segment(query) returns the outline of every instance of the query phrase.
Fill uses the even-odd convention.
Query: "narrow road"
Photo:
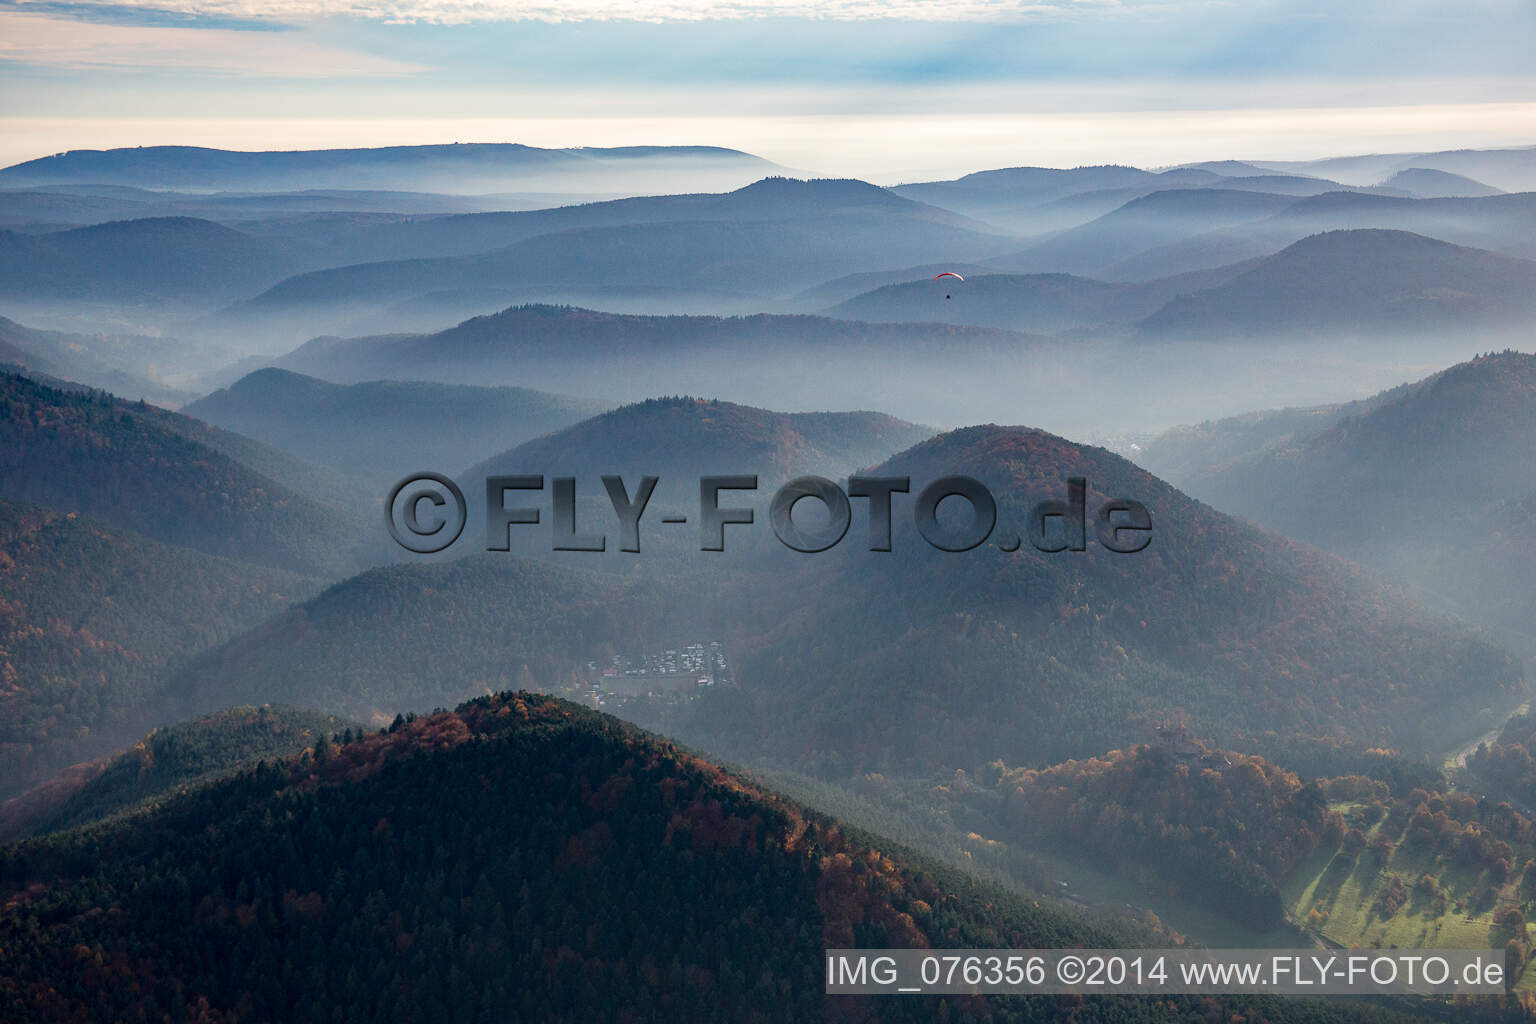
[[[1465,769],[1467,758],[1480,744],[1491,743],[1496,740],[1509,720],[1528,711],[1531,703],[1527,701],[1515,709],[1490,730],[1474,739],[1468,744],[1454,752],[1443,760],[1442,767],[1446,769],[1454,768]]]

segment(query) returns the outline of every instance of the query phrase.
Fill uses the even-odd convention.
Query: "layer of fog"
[[[772,352],[753,353],[695,350],[665,361],[627,355],[618,361],[582,359],[521,361],[500,371],[484,365],[431,372],[431,378],[448,383],[518,386],[626,403],[664,395],[708,397],[780,411],[873,410],[942,429],[985,423],[1036,426],[1072,439],[1118,448],[1176,426],[1263,409],[1352,401],[1428,375],[1481,352],[1529,343],[1527,335],[1482,333],[1427,339],[1349,339],[1215,343],[1049,343],[1008,354],[883,355],[875,351],[849,355],[805,349],[788,337]]]

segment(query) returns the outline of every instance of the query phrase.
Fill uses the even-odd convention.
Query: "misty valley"
[[[468,145],[255,153],[167,146],[72,151],[0,168],[0,1020],[210,1022],[559,1021],[1517,1021],[1536,1015],[1536,444],[1536,149],[1470,149],[1305,161],[1001,168],[896,185],[817,177],[734,148]],[[1481,950],[1504,969],[1502,995],[828,995],[829,949]]]

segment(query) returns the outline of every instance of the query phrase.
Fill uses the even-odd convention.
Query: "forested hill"
[[[84,759],[106,755],[137,739],[152,724],[169,671],[186,657],[227,640],[314,593],[321,583],[311,578],[157,542],[86,517],[0,500],[0,799],[7,798]]]
[[[314,576],[344,576],[365,561],[356,523],[343,513],[294,492],[197,437],[209,428],[142,403],[129,403],[103,392],[65,391],[17,375],[0,373],[0,497],[97,517],[114,526],[168,543]]]
[[[856,1000],[823,996],[823,949],[843,946],[1020,947],[1117,941],[963,877],[911,861],[611,719],[554,699],[521,693],[486,698],[338,746],[323,741],[296,759],[267,764],[175,799],[151,813],[0,849],[0,1018],[18,1022],[50,1020],[317,1021],[1188,1020],[1205,1010],[1271,1022],[1363,1018],[1358,1008],[1275,1001]]]
[[[738,758],[793,753],[826,774],[939,765],[971,769],[999,757],[1011,764],[1039,766],[1140,740],[1156,720],[1184,711],[1197,731],[1234,749],[1260,752],[1311,776],[1344,770],[1333,754],[1385,746],[1418,757],[1432,750],[1436,736],[1474,689],[1489,706],[1511,707],[1520,700],[1520,662],[1464,626],[1416,606],[1400,592],[1338,559],[1217,512],[1107,451],[1027,428],[987,425],[940,434],[870,471],[871,476],[909,477],[913,491],[948,474],[968,474],[988,487],[997,504],[997,529],[986,543],[963,553],[938,552],[918,537],[908,502],[895,507],[891,554],[865,552],[866,537],[856,535],[785,582],[756,590],[762,612],[734,643],[751,710],[721,713],[703,703],[685,738]],[[1084,550],[1044,553],[1022,540],[1033,502],[1066,499],[1070,477],[1086,479]],[[1112,553],[1096,540],[1092,517],[1107,498],[1124,496],[1144,503],[1154,526],[1144,552]]]
[[[0,842],[26,833],[39,834],[86,823],[146,805],[169,794],[255,764],[259,760],[296,754],[338,730],[350,730],[354,723],[321,712],[270,705],[229,708],[195,719],[155,729],[122,753],[73,766],[50,781],[0,805]]]

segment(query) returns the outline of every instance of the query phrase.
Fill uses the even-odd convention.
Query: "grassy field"
[[[889,780],[880,798],[804,778],[780,776],[776,784],[810,804],[1009,886],[1043,893],[1063,909],[1076,909],[1089,916],[1146,925],[1149,910],[1166,927],[1208,946],[1222,948],[1296,948],[1317,941],[1342,947],[1502,949],[1513,933],[1493,920],[1500,908],[1521,904],[1518,870],[1502,881],[1481,864],[1472,867],[1404,841],[1405,825],[1371,821],[1364,804],[1336,803],[1330,806],[1364,834],[1367,845],[1356,856],[1333,849],[1320,852],[1298,866],[1280,886],[1291,925],[1264,932],[1191,904],[1157,881],[1133,878],[1096,868],[1091,857],[1073,856],[1043,844],[1010,842],[996,837],[996,829],[930,780]],[[1381,899],[1396,878],[1401,880],[1401,905],[1388,909]],[[1368,844],[1379,836],[1391,841],[1390,857],[1382,864]],[[1536,992],[1536,971],[1526,971],[1517,989]],[[1523,864],[1536,850],[1516,849],[1515,864]]]
[[[1394,845],[1390,859],[1379,865],[1371,850],[1364,850],[1356,857],[1340,851],[1319,852],[1293,872],[1282,887],[1291,919],[1310,928],[1330,943],[1348,947],[1389,947],[1501,949],[1513,933],[1493,921],[1498,908],[1519,903],[1518,874],[1506,882],[1496,881],[1488,870],[1463,867],[1426,851],[1402,847],[1402,834],[1388,834]],[[1391,914],[1384,909],[1381,899],[1396,875],[1406,890],[1406,901]],[[1536,990],[1536,972],[1529,971],[1521,978],[1520,990]],[[1383,822],[1366,831],[1367,841],[1383,832]],[[1334,807],[1349,818],[1358,808],[1345,804]],[[1425,874],[1436,880],[1434,888],[1419,883]]]

